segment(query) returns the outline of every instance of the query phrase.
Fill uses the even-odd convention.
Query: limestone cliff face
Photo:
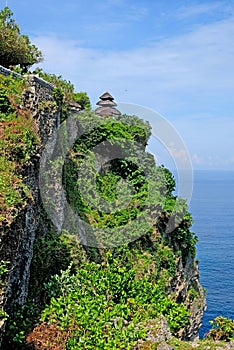
[[[1,232],[0,239],[1,260],[10,262],[10,268],[6,280],[6,287],[4,291],[0,296],[0,302],[4,307],[5,311],[11,315],[15,305],[23,305],[27,299],[30,274],[30,267],[33,255],[33,246],[38,228],[41,224],[40,219],[43,207],[39,189],[39,171],[41,155],[47,142],[52,138],[60,123],[60,111],[55,103],[52,92],[52,87],[45,83],[39,81],[33,76],[29,81],[28,87],[24,94],[22,108],[28,108],[36,123],[37,131],[41,141],[41,145],[24,170],[23,176],[31,191],[32,199],[16,218],[10,227],[4,227]],[[203,289],[200,284],[198,267],[193,258],[188,258],[185,264],[178,260],[175,278],[170,281],[168,291],[177,302],[182,302],[189,307],[191,314],[189,326],[181,330],[179,336],[184,339],[194,339],[197,335],[201,323],[201,319],[205,308],[205,298]],[[2,321],[0,327],[4,330],[4,324]],[[47,229],[45,224],[44,229]]]
[[[174,297],[177,302],[183,302],[185,306],[187,306],[191,313],[189,325],[183,329],[181,329],[179,333],[179,337],[185,340],[193,340],[198,337],[198,331],[201,325],[201,320],[204,312],[206,308],[206,302],[205,293],[203,288],[200,283],[199,276],[200,276],[197,263],[193,258],[189,257],[186,262],[185,267],[180,260],[177,266],[176,274],[171,283],[169,290],[169,292],[173,293]]]
[[[42,207],[39,190],[39,169],[40,157],[43,150],[43,146],[52,135],[57,128],[60,122],[60,112],[55,103],[52,93],[52,86],[39,80],[35,77],[31,77],[28,83],[28,88],[24,92],[22,108],[28,109],[33,117],[36,123],[37,132],[41,141],[41,146],[39,146],[36,153],[30,160],[27,165],[23,170],[23,177],[31,192],[31,199],[26,206],[17,216],[10,226],[1,227],[0,242],[1,260],[9,262],[9,271],[5,279],[5,286],[0,296],[0,306],[2,305],[5,311],[11,315],[13,310],[16,305],[23,305],[27,298],[30,273],[30,267],[33,255],[33,246],[35,239],[35,235],[39,224]],[[1,322],[0,327],[4,329],[4,322]]]

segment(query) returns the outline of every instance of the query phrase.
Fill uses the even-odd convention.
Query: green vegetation
[[[35,300],[36,299],[40,300],[41,296],[42,288],[38,288],[38,284],[42,286],[49,281],[50,277],[60,272],[60,270],[65,270],[71,262],[70,253],[66,246],[54,231],[52,227],[48,227],[48,231],[45,236],[41,236],[40,227],[37,234],[40,238],[37,239],[34,245],[34,255],[31,266],[30,292],[30,296]],[[43,218],[45,221],[46,215],[44,214]],[[49,221],[47,221],[49,226],[50,226]],[[40,269],[37,268],[40,266]]]
[[[213,340],[207,339],[201,340],[197,342],[195,342],[195,346],[193,343],[189,342],[182,341],[177,339],[173,339],[172,341],[168,342],[168,344],[173,346],[174,350],[191,350],[195,349],[200,350],[211,350],[232,349],[227,347],[226,348],[227,344],[225,341],[218,341],[214,342]],[[150,350],[156,350],[156,348],[153,343],[152,346],[145,349]],[[144,348],[141,349],[144,350]]]
[[[134,147],[131,152],[138,152],[141,156],[142,150],[133,146],[136,139],[145,138],[145,134],[139,126],[133,126],[126,123],[117,121],[112,118],[108,118],[103,120],[98,119],[94,114],[88,113],[88,115],[84,114],[78,119],[83,127],[88,121],[94,125],[98,125],[90,132],[84,133],[78,140],[73,148],[69,158],[64,167],[64,182],[69,201],[78,211],[82,217],[90,223],[102,228],[108,227],[111,228],[115,227],[117,228],[140,215],[146,201],[148,195],[147,184],[143,170],[139,168],[135,162],[139,159],[134,159],[135,154],[129,154],[128,159],[116,159],[111,161],[107,171],[101,170],[99,174],[96,174],[95,163],[95,156],[91,149],[107,140],[111,143],[106,145],[107,149],[109,145],[109,150],[118,149],[120,153],[130,147]],[[124,208],[121,210],[114,210],[112,214],[101,210],[105,203],[111,207]],[[129,197],[131,194],[126,184],[120,179],[124,179],[131,184],[134,192],[129,204]],[[145,162],[148,161],[148,166],[153,165],[152,159],[149,155]],[[86,199],[78,189],[82,187],[82,193],[86,193]],[[82,172],[83,176],[77,179],[77,175]],[[126,140],[129,140],[129,144],[126,144]]]
[[[127,225],[146,214],[151,218],[151,222],[137,224],[137,230],[143,230],[134,240],[135,226],[131,237],[131,225],[129,225],[129,243],[116,248],[89,248],[81,245],[77,237],[66,231],[59,238],[54,234],[50,223],[45,223],[49,228],[47,235],[37,240],[34,249],[34,256],[31,268],[31,277],[29,303],[29,308],[24,310],[24,320],[30,320],[30,310],[36,310],[40,315],[40,321],[27,336],[27,342],[33,342],[36,348],[57,349],[113,349],[117,348],[132,349],[140,339],[146,339],[148,320],[153,320],[162,314],[166,317],[171,330],[175,335],[189,323],[189,310],[181,303],[177,303],[167,294],[171,279],[175,276],[177,262],[182,257],[184,261],[194,252],[195,239],[189,228],[192,221],[184,201],[179,202],[175,216],[179,224],[172,234],[178,233],[178,238],[164,237],[160,233],[164,228],[165,220],[174,209],[176,200],[172,193],[175,185],[170,172],[164,168],[156,167],[152,156],[144,153],[144,148],[150,135],[150,125],[136,117],[122,116],[116,119],[110,118],[101,119],[89,111],[79,115],[79,121],[86,132],[76,141],[67,158],[64,166],[63,181],[69,202],[85,221],[101,230],[95,238],[97,242],[102,229],[110,228],[112,235],[108,237],[108,243],[115,243],[121,226]],[[114,146],[120,152],[129,151],[122,156],[104,164],[98,174],[93,164],[95,146],[107,141],[106,148]],[[9,337],[19,344],[26,333],[28,321],[23,329],[21,312],[18,319],[8,330]],[[102,208],[102,200],[106,205],[122,207],[109,213]],[[81,182],[77,175],[84,170],[85,182]],[[123,178],[130,186],[132,190],[129,194]],[[31,300],[38,300],[37,306],[30,306]],[[42,298],[46,303],[45,307],[41,302]],[[46,217],[42,217],[42,222],[46,222]],[[89,181],[92,174],[94,181]],[[164,216],[156,214],[164,212]]]
[[[40,238],[37,239],[34,248],[34,255],[31,267],[31,274],[28,299],[27,304],[23,306],[15,305],[14,310],[14,317],[9,318],[6,329],[4,341],[6,348],[11,347],[21,348],[21,346],[25,344],[25,338],[29,330],[34,324],[38,322],[38,318],[43,306],[42,300],[48,300],[48,294],[50,291],[50,277],[60,272],[61,269],[66,269],[71,261],[69,250],[63,240],[65,240],[64,236],[59,237],[53,230],[50,222],[43,212],[41,219],[41,224],[37,233]],[[46,222],[49,230],[43,238],[42,234],[42,226]]]
[[[56,87],[53,92],[53,96],[57,104],[60,108],[61,112],[61,123],[68,117],[69,112],[70,104],[75,102],[79,105],[82,110],[90,110],[91,106],[91,103],[89,98],[85,92],[76,92],[73,84],[69,81],[65,80],[62,76],[58,76],[54,74],[49,74],[45,72],[40,69],[37,69],[37,74],[38,72],[39,77],[52,84]]]
[[[62,105],[65,101],[69,101],[73,99],[74,91],[74,85],[69,81],[65,80],[62,76],[58,76],[54,74],[51,74],[47,73],[40,69],[38,69],[37,72],[40,78],[41,78],[50,83],[56,87],[55,93],[55,99],[57,94],[57,100],[61,99],[60,104]],[[60,93],[61,97],[58,97]]]
[[[162,314],[167,318],[171,330],[175,335],[188,324],[189,311],[182,303],[178,304],[167,293],[169,282],[175,275],[177,261],[182,257],[184,264],[188,256],[194,255],[196,239],[189,229],[192,221],[185,202],[180,199],[175,210],[176,199],[173,194],[175,183],[169,171],[162,167],[156,167],[152,156],[144,152],[150,133],[150,125],[137,117],[124,116],[101,119],[90,111],[79,114],[79,122],[85,132],[75,143],[64,164],[63,181],[69,203],[85,221],[99,230],[94,240],[101,242],[102,230],[110,229],[106,248],[91,248],[83,247],[71,232],[65,232],[59,237],[54,233],[53,228],[45,214],[42,214],[40,227],[47,226],[46,236],[38,230],[31,267],[30,293],[27,306],[15,312],[14,319],[9,320],[7,330],[7,343],[23,344],[29,328],[38,321],[39,313],[41,321],[27,337],[36,343],[40,332],[49,335],[56,331],[64,341],[64,349],[91,349],[97,347],[105,349],[124,348],[132,348],[138,340],[146,337],[146,323]],[[3,196],[6,211],[16,210],[30,194],[18,173],[22,164],[29,161],[37,144],[37,139],[32,121],[25,111],[18,109],[24,82],[2,77],[0,89],[2,104],[1,112],[3,136],[1,143],[4,164],[1,172],[5,177]],[[54,96],[65,117],[67,105],[75,96],[73,85],[59,77],[43,74],[43,78],[55,85]],[[118,157],[102,164],[98,174],[93,162],[95,158],[94,148],[104,143],[109,151],[115,149],[119,153]],[[171,236],[165,237],[161,235],[172,212],[178,225]],[[128,224],[128,243],[118,248],[107,248],[121,241],[121,228]],[[17,191],[7,181],[10,175],[16,177]],[[56,346],[51,342],[48,348]],[[42,300],[48,304],[43,306]]]
[[[30,192],[23,180],[22,175],[20,170],[29,159],[34,152],[39,142],[35,129],[34,123],[30,115],[26,111],[19,108],[21,100],[21,95],[25,85],[24,81],[20,79],[13,79],[10,77],[6,77],[0,76],[0,189],[0,206],[1,210],[0,215],[0,226],[2,222],[10,224],[12,220],[17,214],[19,210],[23,208],[28,200],[30,200]]]
[[[61,77],[44,73],[40,71],[38,75],[55,86],[53,96],[62,113],[62,120],[66,119],[70,103],[76,101],[85,111],[76,116],[83,134],[76,141],[66,158],[63,168],[63,184],[69,204],[81,217],[84,222],[95,228],[92,238],[96,243],[95,247],[83,246],[72,230],[63,232],[59,237],[43,208],[34,246],[34,254],[30,269],[30,279],[28,301],[23,307],[14,305],[9,316],[1,309],[0,318],[7,321],[5,343],[6,348],[19,349],[34,343],[34,349],[76,350],[81,349],[133,349],[141,340],[141,349],[156,349],[158,344],[146,339],[150,324],[154,325],[158,316],[164,315],[174,337],[168,342],[176,349],[192,349],[191,343],[181,341],[176,338],[189,323],[190,312],[183,302],[179,302],[171,291],[171,282],[175,279],[179,261],[185,265],[190,257],[194,258],[197,238],[191,230],[192,220],[185,201],[174,196],[175,181],[169,170],[155,165],[154,158],[145,152],[151,129],[148,123],[135,116],[122,115],[115,118],[100,118],[90,111],[90,102],[85,92],[76,93],[72,84]],[[40,145],[34,122],[27,110],[21,107],[21,96],[25,86],[24,80],[0,77],[0,223],[10,225],[21,209],[31,200],[30,191],[26,185],[23,176],[24,170],[30,163],[31,158]],[[197,349],[214,349],[233,339],[233,321],[220,317],[214,320],[208,339],[198,342]],[[186,302],[193,302],[199,295],[196,285],[190,284]],[[7,261],[0,264],[1,289],[4,287],[4,280],[9,268]],[[170,220],[173,224],[171,232],[165,232]],[[108,158],[114,150],[116,156]],[[97,172],[96,159],[97,155],[99,160]],[[99,150],[100,145],[106,146]],[[217,345],[212,339],[218,340]],[[52,165],[57,166],[56,160]]]
[[[9,268],[8,269],[9,262],[7,261],[0,261],[0,290],[5,287],[5,278],[4,278],[6,274],[7,273]],[[9,316],[8,315],[3,309],[4,308],[0,307],[0,324],[1,322],[2,321],[7,320]]]
[[[74,93],[73,96],[74,101],[78,103],[81,107],[81,109],[89,110],[91,109],[91,105],[90,100],[86,92],[76,92],[78,93]]]
[[[81,109],[90,110],[91,106],[90,100],[86,92],[75,92],[75,88],[73,84],[69,81],[65,80],[62,76],[58,76],[54,74],[49,74],[45,72],[40,69],[37,70],[39,77],[52,84],[55,86],[54,95],[54,97],[58,105],[64,108],[70,102],[76,102],[80,105]]]
[[[1,261],[0,264],[0,277],[2,280],[2,276],[8,271],[8,262],[6,261]]]
[[[108,252],[105,260],[102,264],[90,263],[83,264],[82,268],[78,269],[75,274],[71,274],[71,267],[60,276],[56,276],[51,280],[55,285],[49,284],[52,291],[50,305],[46,307],[42,313],[41,321],[50,324],[55,324],[61,331],[67,331],[71,334],[67,344],[67,348],[72,349],[88,349],[101,348],[105,349],[124,348],[131,349],[137,340],[142,338],[145,334],[144,327],[144,321],[158,316],[163,313],[167,318],[173,331],[175,332],[188,322],[188,312],[183,305],[178,306],[175,302],[171,301],[166,295],[163,287],[159,284],[152,285],[149,276],[141,279],[136,278],[136,269],[133,268],[129,269],[119,264],[119,260],[113,258],[112,254]],[[53,296],[56,290],[59,296]]]
[[[7,67],[18,65],[25,70],[26,70],[35,63],[42,61],[42,54],[35,45],[31,44],[31,43],[27,35],[21,35],[19,26],[16,24],[14,19],[12,18],[13,14],[7,6],[0,13],[0,65]]]
[[[208,335],[208,337],[213,339],[214,340],[222,340],[229,341],[234,340],[234,324],[233,320],[225,318],[226,317],[220,316],[218,318],[217,316],[214,320],[210,321],[212,328],[209,332]]]
[[[95,227],[98,233],[95,239],[110,246],[121,243],[121,232],[123,226],[127,225],[128,241],[152,231],[152,227],[156,225],[159,231],[164,234],[168,220],[172,217],[176,227],[172,228],[173,234],[166,236],[165,241],[168,245],[172,246],[177,255],[182,257],[184,264],[189,256],[195,257],[195,245],[198,238],[189,230],[193,220],[187,210],[187,203],[181,199],[176,200],[173,194],[175,183],[171,173],[163,167],[156,167],[153,156],[143,151],[150,135],[150,125],[137,117],[123,116],[116,118],[109,118],[101,119],[91,112],[86,112],[79,115],[79,123],[85,132],[75,143],[64,165],[63,181],[69,203],[77,211],[84,221]],[[96,170],[96,155],[99,145],[103,145],[99,174]],[[115,159],[106,160],[111,153],[116,154]]]

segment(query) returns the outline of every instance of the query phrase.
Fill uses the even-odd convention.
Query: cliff
[[[171,233],[166,232],[167,223],[173,212],[174,201],[172,176],[163,168],[155,167],[151,155],[143,156],[150,132],[150,126],[137,117],[122,116],[102,119],[90,112],[78,114],[72,110],[64,130],[60,125],[62,106],[56,97],[54,86],[34,76],[22,80],[18,77],[1,78],[0,99],[2,96],[0,131],[3,136],[1,160],[3,179],[7,188],[7,166],[12,169],[13,193],[6,189],[1,198],[2,207],[0,243],[2,267],[1,300],[2,313],[1,330],[4,335],[3,348],[17,347],[40,314],[44,312],[44,320],[28,337],[30,344],[35,343],[39,333],[48,334],[64,326],[66,333],[77,332],[77,325],[61,325],[58,320],[52,327],[49,320],[58,316],[45,308],[44,304],[59,298],[58,284],[63,275],[59,270],[70,271],[63,283],[66,297],[72,298],[70,280],[78,299],[78,281],[83,280],[84,293],[79,296],[88,295],[86,302],[91,308],[96,297],[103,295],[105,308],[112,310],[106,324],[106,342],[111,344],[110,324],[121,333],[115,344],[121,344],[125,328],[134,333],[128,343],[142,344],[140,340],[150,338],[149,321],[157,329],[157,316],[163,314],[173,333],[180,339],[196,339],[205,307],[204,291],[199,281],[199,272],[195,257],[195,237],[190,230],[191,218],[183,201],[181,206],[184,216],[179,225]],[[147,174],[148,186],[143,171],[134,165],[140,158],[142,167],[150,169]],[[26,326],[19,323],[26,313],[30,319]],[[97,185],[100,197],[97,203],[93,200]],[[30,318],[28,312],[32,314],[32,308],[36,309],[37,315]],[[125,310],[126,315],[121,311],[112,311],[118,306]],[[8,76],[8,71],[1,67],[0,73]],[[119,200],[121,210],[113,210]],[[121,191],[121,196],[114,195],[117,187]],[[84,157],[90,157],[82,168]],[[134,143],[134,153],[128,153]],[[11,82],[14,92],[8,90]],[[116,183],[124,179],[119,188]],[[78,177],[79,171],[86,180]],[[14,191],[21,193],[17,199]],[[78,208],[80,218],[74,212]],[[121,161],[128,156],[130,161]],[[99,175],[90,175],[98,170]],[[99,185],[93,184],[94,177]],[[106,148],[97,149],[100,144]],[[93,154],[97,156],[93,164]],[[121,231],[123,226],[132,223]],[[96,322],[102,317],[98,314]],[[144,212],[148,212],[146,221]],[[92,293],[88,290],[92,284]],[[62,176],[62,183],[57,177]],[[26,123],[29,129],[24,130]]]
[[[18,79],[19,90],[22,94],[19,101],[21,103],[17,106],[13,95],[14,91],[10,92],[9,98],[17,114],[13,121],[1,118],[1,130],[4,134],[6,143],[11,143],[12,141],[6,133],[7,128],[11,129],[13,124],[18,115],[18,123],[16,132],[20,139],[24,134],[23,125],[30,120],[30,130],[26,131],[37,135],[37,139],[32,146],[27,155],[28,159],[21,159],[17,160],[18,155],[7,154],[6,150],[2,147],[1,157],[3,157],[5,150],[5,158],[9,160],[8,164],[15,163],[16,173],[20,172],[24,182],[30,191],[25,199],[23,194],[21,202],[16,204],[14,209],[14,203],[5,210],[4,205],[2,209],[3,217],[1,223],[0,232],[1,242],[0,240],[1,262],[7,262],[8,271],[4,275],[4,280],[3,287],[4,291],[1,295],[1,305],[7,313],[16,308],[20,305],[24,305],[27,299],[30,273],[30,269],[33,253],[33,248],[35,237],[38,228],[42,208],[39,191],[38,175],[40,155],[44,144],[57,128],[59,124],[60,113],[55,103],[52,94],[53,86],[36,77],[32,77],[25,82],[19,75],[14,74],[13,78]],[[1,67],[1,74],[8,76],[12,72]],[[21,192],[22,189],[17,184],[13,190]],[[27,120],[19,120],[21,115]],[[2,182],[4,178],[4,169],[1,169],[3,175]],[[6,83],[8,84],[11,78],[7,78]],[[21,142],[17,139],[12,142]],[[23,83],[23,90],[20,88]],[[1,327],[4,327],[1,321]],[[22,144],[22,148],[26,145]],[[12,155],[15,159],[11,159]]]

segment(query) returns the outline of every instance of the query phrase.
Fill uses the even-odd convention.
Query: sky
[[[234,0],[211,1],[185,0],[102,0],[83,1],[77,0],[43,0],[39,1],[25,0],[0,0],[1,10],[7,4],[13,12],[15,20],[19,24],[22,33],[28,35],[31,41],[43,52],[44,60],[40,65],[47,72],[61,75],[74,84],[77,91],[86,91],[94,107],[102,92],[109,91],[115,98],[116,102],[136,104],[157,112],[172,126],[182,139],[191,159],[193,169],[217,169],[234,170]],[[157,152],[159,162],[167,163],[167,157],[158,147],[156,139],[151,140],[150,147]]]

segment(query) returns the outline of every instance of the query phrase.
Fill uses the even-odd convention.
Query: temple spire
[[[104,92],[100,97],[100,101],[97,102],[98,108],[96,108],[95,113],[96,114],[103,117],[104,116],[114,116],[119,115],[121,114],[119,110],[116,108],[114,108],[118,105],[114,102],[114,99],[110,94],[109,92]]]

